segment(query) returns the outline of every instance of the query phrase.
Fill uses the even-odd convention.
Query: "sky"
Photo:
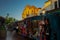
[[[12,17],[18,20],[22,20],[22,13],[26,5],[36,6],[38,8],[42,8],[44,4],[47,0],[0,0],[0,16],[6,17],[7,13],[9,13],[9,17]]]

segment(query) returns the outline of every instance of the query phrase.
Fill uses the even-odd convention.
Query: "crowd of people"
[[[49,20],[48,19],[41,20],[38,22],[38,27],[37,26],[38,30],[34,30],[34,28],[28,29],[29,26],[30,24],[29,25],[24,23],[20,23],[19,21],[16,25],[18,25],[16,27],[15,26],[13,30],[16,30],[16,33],[19,34],[21,36],[25,37],[27,40],[50,40],[50,35],[51,35],[51,28],[50,28]],[[5,27],[5,18],[2,17],[0,17],[0,38],[2,40],[3,38],[4,40],[6,39],[6,34],[8,33],[6,32],[6,27]],[[54,36],[56,33],[54,33]],[[32,31],[31,29],[33,29]],[[28,26],[27,26],[28,25]],[[5,39],[4,39],[5,38]]]
[[[23,23],[24,24],[18,23],[18,26],[16,28],[16,32],[23,36],[24,36],[31,39],[32,40],[50,40],[50,31],[51,33],[49,21],[50,20],[46,19],[44,20],[40,20],[38,23],[38,30],[34,30],[34,31],[30,29],[27,30],[27,27],[28,23],[27,25]]]

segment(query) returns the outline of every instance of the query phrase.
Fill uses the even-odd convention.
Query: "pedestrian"
[[[45,23],[45,30],[46,40],[50,40],[51,30],[49,19],[46,18],[44,19]]]
[[[45,25],[44,27],[45,23],[44,20],[40,20],[39,23],[39,30],[40,36],[40,40],[45,40],[45,31],[44,29]]]
[[[18,25],[16,28],[16,33],[18,33]]]

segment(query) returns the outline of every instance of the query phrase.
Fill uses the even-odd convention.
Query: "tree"
[[[9,16],[8,12],[6,18],[5,23],[8,24],[16,21],[16,19],[12,17],[9,17]]]

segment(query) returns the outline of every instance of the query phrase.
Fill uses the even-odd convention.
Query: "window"
[[[60,0],[58,0],[59,6],[60,9]]]
[[[57,7],[57,1],[53,4],[55,4],[55,10]]]

